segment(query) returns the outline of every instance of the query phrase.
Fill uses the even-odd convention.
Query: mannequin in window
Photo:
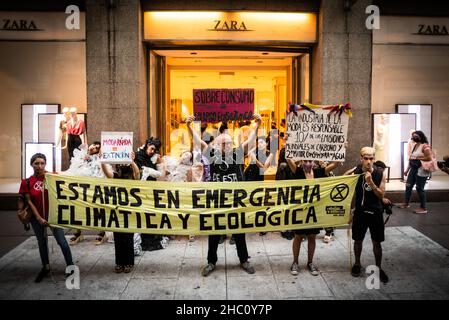
[[[70,160],[67,150],[67,123],[70,121],[71,117],[69,110],[69,107],[64,107],[62,110],[63,116],[64,114],[64,119],[60,121],[59,126],[59,134],[56,143],[56,148],[60,148],[61,150],[61,171],[63,171],[67,170],[69,166]]]
[[[78,147],[82,144],[87,144],[86,130],[84,121],[78,118],[77,111],[77,107],[70,107],[70,114],[71,118],[67,123],[67,146],[70,159],[73,157],[73,153],[74,149]]]
[[[388,145],[387,147],[388,130],[387,115],[383,113],[380,117],[380,121],[377,125],[376,128],[375,137],[373,145],[374,149],[375,149],[376,159],[381,161],[388,162],[387,155]]]

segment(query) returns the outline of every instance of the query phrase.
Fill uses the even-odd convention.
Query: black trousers
[[[122,233],[114,232],[114,236],[115,254],[116,265],[122,266],[129,265],[134,265],[134,233]]]
[[[75,148],[79,147],[82,143],[80,136],[76,135],[69,134],[68,137],[67,143],[67,147],[70,159],[69,158],[69,162],[73,156],[73,152]]]
[[[245,234],[244,233],[240,234],[235,234],[233,235],[237,249],[237,253],[241,264],[248,260],[248,252],[246,243]],[[215,265],[218,259],[217,255],[217,251],[221,235],[209,235],[208,240],[208,263],[211,263]]]

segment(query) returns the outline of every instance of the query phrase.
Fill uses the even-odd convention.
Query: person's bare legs
[[[373,254],[374,252],[376,266],[378,266],[380,270],[381,269],[382,253],[382,247],[380,242],[372,241],[373,247]]]
[[[293,240],[292,251],[293,249],[293,259],[295,260],[292,262],[298,264],[298,260],[303,236],[301,235],[295,234],[295,236]]]
[[[308,263],[312,263],[313,261],[314,254],[316,246],[316,235],[314,234],[312,235],[308,235],[307,239],[308,241]]]

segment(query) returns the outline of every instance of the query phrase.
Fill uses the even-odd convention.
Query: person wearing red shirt
[[[19,193],[25,196],[26,201],[32,212],[32,214],[30,222],[36,236],[38,243],[40,256],[42,264],[42,268],[34,282],[41,282],[46,275],[50,272],[47,232],[49,207],[48,194],[44,187],[45,176],[46,156],[40,153],[36,153],[31,158],[30,164],[33,168],[34,174],[27,179],[23,179],[20,188]],[[50,227],[54,237],[61,248],[67,266],[73,265],[73,261],[70,248],[66,240],[63,229],[54,227]]]

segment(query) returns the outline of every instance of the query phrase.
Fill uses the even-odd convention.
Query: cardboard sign
[[[195,119],[197,121],[212,122],[219,122],[248,120],[252,118],[254,109],[254,89],[193,89],[193,107]]]
[[[102,152],[101,162],[106,163],[124,164],[128,164],[132,162],[131,155],[133,148],[133,132],[107,132],[101,131],[101,154]]]
[[[287,116],[287,130],[288,138],[286,144],[286,158],[291,159],[327,161],[336,161],[343,162],[345,158],[345,143],[347,140],[347,135],[349,120],[348,114],[344,113],[340,115],[337,113],[332,113],[328,110],[322,109],[315,109],[312,111],[290,112]]]

